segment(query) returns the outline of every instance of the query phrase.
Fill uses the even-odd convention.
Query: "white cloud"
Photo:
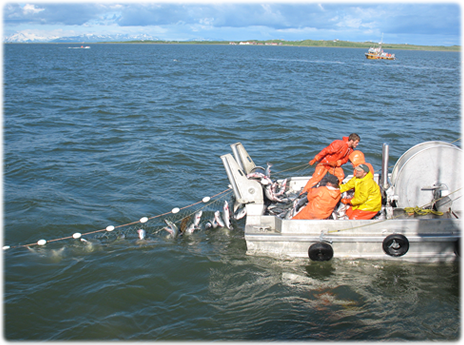
[[[59,27],[66,31],[71,29],[76,32],[101,34],[115,32],[139,31],[141,34],[162,29],[163,33],[160,38],[177,40],[181,37],[196,39],[207,35],[211,38],[230,40],[268,39],[279,38],[291,40],[310,39],[329,39],[336,38],[354,41],[362,41],[385,32],[385,39],[392,43],[417,43],[426,42],[432,45],[432,37],[451,37],[458,45],[460,41],[460,14],[458,5],[415,4],[405,5],[350,4],[323,2],[306,3],[301,0],[295,0],[290,4],[277,3],[276,0],[260,3],[256,0],[217,4],[202,3],[182,4],[171,3],[166,0],[161,0],[156,3],[123,3],[117,4],[101,2],[91,3],[50,4],[46,3],[14,3],[6,4],[3,9],[3,34],[7,36],[32,28],[52,31]]]
[[[31,4],[26,4],[23,8],[23,13],[26,14],[35,14],[45,10],[42,8],[36,8],[35,5]]]
[[[362,23],[362,19],[354,18],[350,16],[346,16],[341,22],[337,23],[337,26],[341,28],[353,28],[357,29],[361,27]]]
[[[212,26],[214,23],[214,18],[202,18],[204,19],[200,19],[199,22],[201,25],[208,26]]]

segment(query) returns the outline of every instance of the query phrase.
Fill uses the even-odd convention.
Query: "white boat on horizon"
[[[330,219],[318,220],[297,220],[270,212],[270,206],[275,208],[276,204],[267,198],[262,184],[256,179],[247,177],[252,172],[263,169],[255,164],[241,143],[231,144],[233,155],[229,154],[221,156],[226,172],[234,193],[236,208],[245,207],[247,212],[245,228],[245,237],[248,255],[262,255],[300,257],[308,257],[314,261],[325,261],[335,258],[357,258],[399,260],[421,262],[453,261],[459,257],[460,253],[462,202],[461,158],[462,150],[456,146],[445,142],[431,141],[416,145],[403,154],[398,160],[390,173],[388,171],[388,145],[384,144],[382,150],[382,172],[373,176],[381,189],[383,197],[382,209],[377,216],[370,220],[343,220],[338,218],[335,210]],[[311,176],[292,176],[287,179],[286,196],[295,198]],[[431,211],[423,215],[411,213],[410,208],[418,207]],[[347,176],[343,182],[347,181],[353,176]],[[283,179],[275,181],[282,184]]]

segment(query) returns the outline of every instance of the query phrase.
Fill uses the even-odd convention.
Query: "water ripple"
[[[4,46],[4,244],[34,243],[41,238],[52,239],[126,223],[190,204],[226,189],[229,183],[218,156],[230,152],[230,144],[241,141],[259,166],[272,161],[274,174],[300,165],[302,174],[312,173],[308,161],[331,141],[356,131],[361,137],[360,148],[376,168],[380,168],[382,143],[390,143],[391,163],[413,145],[426,140],[454,141],[460,137],[460,53],[400,51],[396,61],[366,61],[363,49],[345,49],[187,45],[94,45],[89,50],[69,49],[62,45],[8,45]],[[5,338],[9,340],[166,340],[281,340],[390,340],[456,340],[459,336],[459,266],[401,265],[378,262],[348,261],[314,264],[305,259],[281,259],[247,256],[242,221],[235,230],[202,231],[175,240],[166,238],[162,220],[146,225],[147,241],[138,242],[135,225],[123,231],[87,237],[88,243],[72,239],[39,247],[15,249],[4,253],[4,304]],[[207,209],[204,218],[212,217],[214,209]]]

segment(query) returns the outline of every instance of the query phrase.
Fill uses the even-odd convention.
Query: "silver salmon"
[[[221,211],[216,211],[215,214],[215,220],[219,226],[224,228],[225,226],[224,220],[223,222],[220,212]]]
[[[170,233],[173,238],[177,237],[179,233],[179,230],[177,226],[173,223],[167,219],[164,220],[168,226],[164,228],[164,229]]]
[[[226,228],[230,229],[231,228],[230,217],[230,211],[229,206],[227,201],[225,201],[223,209],[223,215],[224,221]]]
[[[141,229],[138,229],[137,232],[140,240],[143,240],[145,238],[146,234],[145,230]]]

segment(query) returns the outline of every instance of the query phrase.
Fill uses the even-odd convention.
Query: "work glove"
[[[341,201],[342,203],[347,205],[351,204],[351,198],[342,198]]]
[[[300,207],[305,205],[308,201],[307,196],[307,192],[303,193],[298,197],[300,198],[302,198],[298,201],[296,209],[300,208]]]
[[[316,158],[315,158],[308,163],[311,165],[312,165],[317,162]]]

